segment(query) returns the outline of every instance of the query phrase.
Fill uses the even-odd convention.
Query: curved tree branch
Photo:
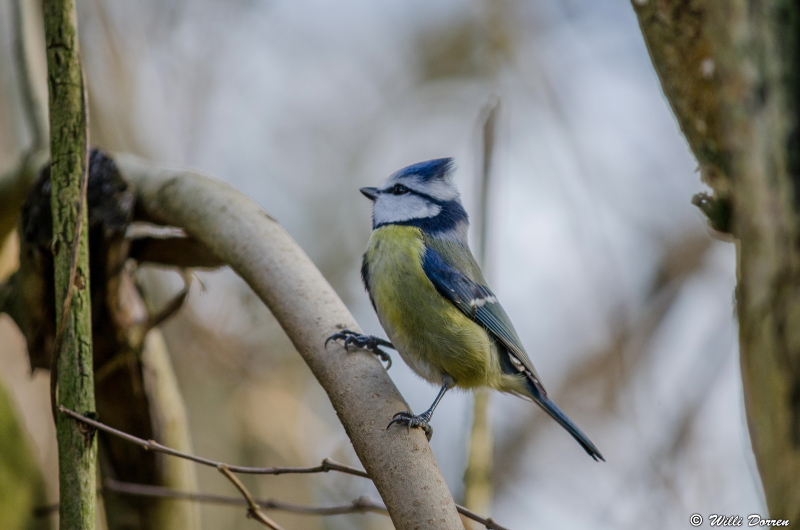
[[[328,395],[362,463],[374,481],[389,511],[395,527],[402,530],[420,528],[463,529],[453,500],[423,433],[419,430],[385,429],[393,414],[408,407],[380,363],[371,356],[348,353],[338,345],[325,349],[324,342],[329,335],[341,329],[357,329],[357,325],[340,299],[310,260],[283,228],[251,200],[223,182],[189,171],[156,169],[129,155],[120,155],[116,159],[122,172],[137,188],[137,206],[145,220],[179,227],[203,243],[237,272],[269,307]]]

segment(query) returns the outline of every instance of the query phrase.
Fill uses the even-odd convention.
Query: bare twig
[[[353,467],[338,463],[326,458],[319,466],[307,467],[250,467],[230,465],[172,449],[152,440],[148,441],[110,427],[100,422],[84,416],[65,407],[59,405],[58,410],[78,421],[140,446],[146,450],[150,450],[189,460],[201,464],[217,468],[230,479],[229,473],[272,475],[323,473],[334,471],[369,479],[371,477],[365,472]],[[456,505],[457,512],[471,519],[484,525],[488,530],[509,530],[497,523],[491,518],[484,518],[461,505]],[[184,498],[191,500],[214,502],[213,497],[171,491],[167,496],[171,495],[175,498]],[[306,511],[302,513],[322,515],[331,515],[351,512],[337,511],[343,509],[336,507],[336,514],[331,511],[335,509],[313,508],[317,511]],[[359,500],[362,511],[382,511],[379,505]],[[292,511],[298,511],[286,507],[291,505],[286,503],[280,504],[270,504],[265,502],[264,507]],[[154,496],[156,491],[149,487]],[[252,506],[249,498],[248,505]],[[258,507],[263,504],[255,503]],[[329,513],[322,513],[327,509]],[[357,506],[355,500],[353,506]]]
[[[474,512],[463,506],[456,504],[456,508],[458,513],[483,525],[489,530],[509,530],[508,528],[500,525],[492,518],[484,518]]]
[[[240,497],[236,497],[194,493],[178,491],[158,486],[135,484],[106,480],[103,487],[108,491],[112,491],[117,493],[150,497],[172,498],[172,499],[232,505],[249,505],[249,501]],[[263,509],[284,511],[304,515],[326,516],[359,513],[375,513],[388,515],[386,508],[366,496],[361,496],[346,505],[327,507],[308,506],[273,500],[254,500],[255,504]],[[489,530],[509,530],[497,523],[491,518],[484,518],[462,506],[456,505],[459,513],[473,520],[482,524]],[[54,508],[51,506],[37,509],[37,513],[46,513]]]
[[[237,506],[248,506],[248,501],[243,497],[187,492],[160,486],[123,482],[110,479],[106,479],[100,492],[111,492],[124,495],[153,498],[161,498],[213,504]],[[318,516],[332,516],[337,515],[374,513],[384,515],[389,515],[385,507],[366,496],[361,496],[347,504],[335,506],[313,506],[293,503],[271,499],[254,500],[261,509],[288,512],[301,515]],[[38,517],[50,515],[58,510],[58,503],[34,508],[34,515]]]
[[[248,500],[241,497],[185,492],[159,486],[121,482],[108,479],[104,483],[104,490],[126,495],[149,497],[165,498],[205,503],[241,506],[248,506]],[[284,511],[302,515],[331,516],[335,515],[373,513],[387,515],[388,512],[385,507],[366,496],[360,496],[349,504],[329,507],[310,506],[269,499],[254,501],[259,507],[268,510]],[[509,530],[497,523],[491,518],[484,518],[478,515],[464,507],[457,505],[458,512],[463,515],[482,524],[489,530]],[[34,512],[36,516],[45,516],[58,510],[58,504],[37,507]]]
[[[143,326],[142,335],[142,342],[148,332],[160,325],[173,316],[184,304],[189,294],[192,283],[193,276],[191,272],[181,270],[181,276],[184,282],[184,287],[180,292],[167,303],[165,307],[149,317]]]
[[[104,482],[104,490],[121,494],[137,496],[166,498],[208,503],[242,506],[247,506],[247,500],[240,497],[197,493],[179,491],[165,487],[121,482],[108,479]],[[255,501],[262,509],[284,511],[304,515],[328,516],[359,513],[369,513],[388,514],[385,507],[366,496],[362,496],[345,505],[325,507],[304,505],[269,499]]]
[[[132,327],[127,338],[127,345],[98,368],[95,372],[95,379],[98,383],[103,381],[126,365],[137,362],[144,346],[148,334],[157,327],[173,316],[184,304],[188,296],[192,281],[192,274],[181,270],[181,276],[184,281],[184,288],[161,309],[156,313],[150,316],[144,321]]]
[[[58,406],[59,411],[79,421],[140,446],[146,450],[150,450],[190,460],[200,464],[216,468],[223,466],[235,473],[248,474],[259,474],[270,475],[324,473],[334,471],[365,478],[370,478],[367,473],[356,468],[335,462],[326,458],[319,466],[307,467],[251,467],[230,465],[173,449],[160,444],[152,440],[148,441],[118,430],[73,411],[62,406]]]
[[[170,318],[184,305],[189,293],[193,277],[191,272],[181,271],[181,276],[184,281],[184,288],[167,303],[165,307],[149,317],[143,322],[131,327],[127,339],[127,344],[111,358],[94,371],[96,384],[102,382],[128,364],[136,363],[139,358],[144,347],[147,336],[150,332]]]
[[[249,491],[239,479],[232,473],[228,467],[224,465],[219,465],[218,469],[240,492],[247,501],[248,509],[248,517],[254,519],[268,527],[274,530],[283,530],[280,526],[262,512],[259,506],[255,501]]]

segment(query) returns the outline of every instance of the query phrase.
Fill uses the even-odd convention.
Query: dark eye
[[[410,191],[407,187],[401,184],[398,184],[393,187],[390,190],[392,194],[399,195],[407,193]]]

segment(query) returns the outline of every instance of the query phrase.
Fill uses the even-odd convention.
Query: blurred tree
[[[82,345],[94,343],[93,358],[81,357],[98,371],[94,383],[88,386],[97,393],[97,408],[106,421],[118,427],[151,438],[157,438],[178,449],[191,450],[186,413],[163,339],[155,327],[180,305],[165,313],[149,312],[126,263],[132,252],[140,261],[164,261],[164,247],[201,266],[219,265],[205,257],[199,261],[193,259],[192,249],[178,242],[141,238],[133,242],[125,236],[132,215],[133,195],[111,160],[95,150],[85,188],[79,189],[83,179],[78,177],[79,190],[65,210],[89,217],[80,231],[92,241],[89,263],[81,263],[75,270],[75,278],[85,278],[91,267],[93,282],[84,281],[91,294],[90,336],[79,339]],[[42,96],[36,69],[44,67],[45,49],[41,32],[42,14],[37,12],[33,1],[14,0],[16,77],[23,97],[22,108],[32,141],[16,167],[0,178],[0,240],[19,222],[21,245],[5,245],[4,256],[17,249],[20,260],[5,258],[11,271],[23,265],[0,289],[0,310],[9,313],[26,336],[31,368],[51,368],[56,335],[54,298],[53,217],[51,213],[51,174],[58,170],[48,167],[39,174],[47,158],[47,103]],[[189,462],[167,460],[110,439],[101,441],[101,476],[193,491],[197,487],[194,467]],[[107,494],[105,515],[110,528],[199,528],[198,506],[159,499],[143,499]],[[86,113],[82,84],[66,84],[77,90],[77,111]],[[61,155],[73,162],[85,161],[85,154],[68,151]],[[92,499],[96,497],[95,473],[86,478]],[[71,267],[72,245],[68,239],[61,246]],[[69,24],[74,12],[53,23],[59,28]],[[79,65],[71,64],[71,75],[83,80]],[[66,47],[77,54],[75,34]],[[86,138],[69,148],[86,150]],[[62,486],[68,497],[79,489]],[[69,419],[65,427],[75,430],[77,425]],[[63,62],[76,61],[76,57],[59,57]],[[56,131],[78,131],[74,128],[59,127]],[[81,411],[90,407],[72,406]],[[79,434],[81,447],[85,436]],[[24,131],[14,131],[22,138]]]
[[[0,514],[3,514],[3,528],[10,530],[33,530],[39,528],[47,528],[47,520],[34,517],[34,508],[45,502],[44,485],[32,445],[25,434],[14,411],[14,406],[4,387],[0,383]]]
[[[771,517],[800,520],[800,376],[800,3],[784,0],[715,2],[708,0],[685,0],[676,2],[632,1],[652,59],[669,102],[700,165],[703,180],[713,189],[713,196],[699,196],[694,200],[709,217],[710,226],[735,237],[738,260],[736,296],[743,382],[750,434]]]

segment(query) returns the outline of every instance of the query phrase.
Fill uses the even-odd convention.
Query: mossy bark
[[[64,304],[68,294],[74,242],[76,238],[79,217],[85,209],[85,189],[82,184],[87,167],[87,120],[82,71],[79,51],[76,10],[74,0],[44,0],[43,5],[48,71],[52,172],[53,249],[54,256],[56,321],[58,329],[64,327],[63,341],[57,361],[58,403],[83,414],[94,414],[95,408],[93,369],[91,305],[89,281],[88,229],[81,230],[77,254],[77,267],[74,277],[73,298],[70,310],[64,315]],[[90,529],[95,527],[96,495],[96,438],[70,418],[59,414],[56,418],[59,456],[60,490],[60,528],[65,529]]]
[[[730,230],[736,240],[738,264],[737,301],[743,383],[750,434],[771,517],[800,521],[800,324],[800,3],[788,0],[714,2],[710,0],[683,0],[671,2],[633,1],[647,45],[666,94],[705,175],[707,166],[713,167],[712,178],[706,180],[730,205]],[[705,125],[703,135],[691,127],[702,120]]]

